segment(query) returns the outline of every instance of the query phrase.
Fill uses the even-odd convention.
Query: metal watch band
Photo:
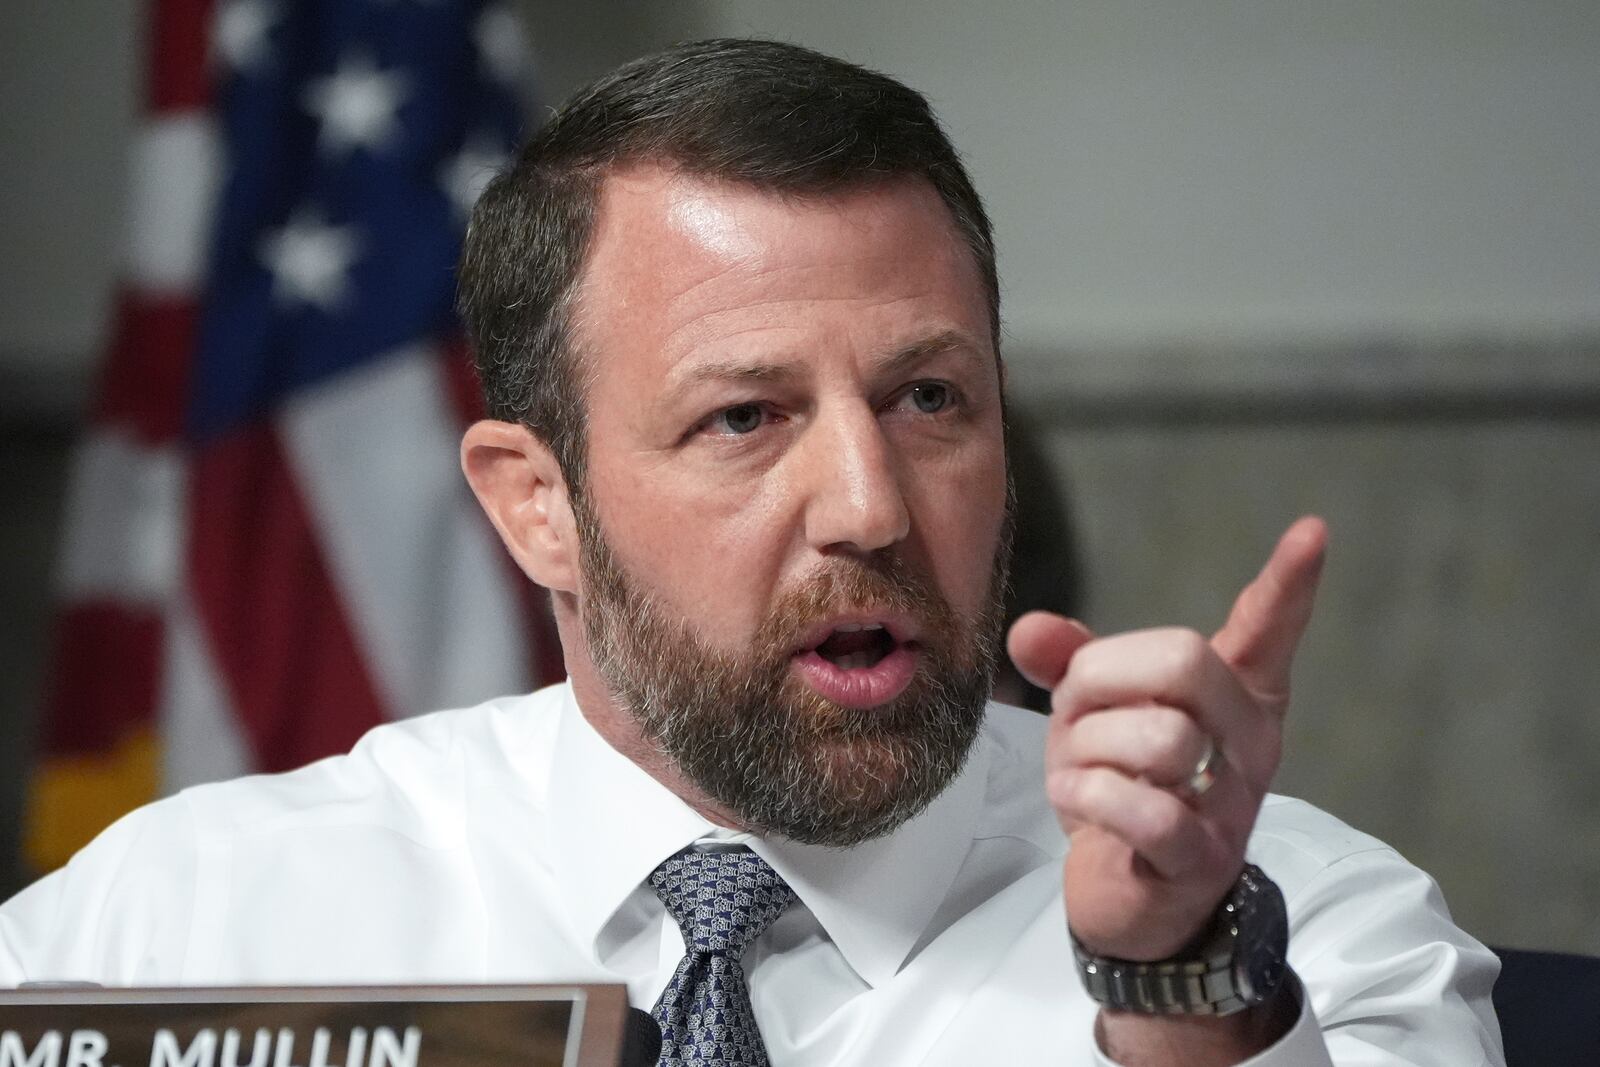
[[[1139,1012],[1149,1014],[1203,1014],[1228,1015],[1252,1006],[1238,994],[1232,975],[1232,953],[1224,949],[1204,959],[1142,963],[1095,956],[1088,953],[1074,937],[1073,945],[1087,992],[1092,999],[1112,1010]]]
[[[1260,1003],[1274,992],[1282,978],[1287,931],[1281,892],[1259,867],[1247,863],[1230,895],[1224,900],[1209,928],[1186,951],[1166,960],[1140,962],[1093,955],[1073,934],[1070,938],[1088,996],[1111,1010],[1150,1014],[1229,1015]]]

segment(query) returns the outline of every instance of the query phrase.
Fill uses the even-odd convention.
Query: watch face
[[[1288,933],[1286,912],[1282,895],[1275,883],[1263,877],[1243,879],[1237,902],[1234,973],[1239,995],[1248,1003],[1256,1003],[1272,993],[1282,981],[1285,971]]]

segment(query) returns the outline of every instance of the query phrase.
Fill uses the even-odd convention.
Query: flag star
[[[246,73],[252,72],[264,62],[270,51],[268,37],[272,29],[282,19],[282,13],[272,0],[227,0],[216,16],[212,46],[214,53],[222,62],[235,71]]]
[[[477,48],[491,77],[506,85],[513,85],[520,79],[527,64],[527,56],[521,20],[508,4],[498,3],[487,7],[475,23],[473,32]]]
[[[307,88],[304,101],[309,111],[320,120],[319,142],[326,151],[341,152],[359,147],[374,151],[382,149],[401,133],[397,112],[410,91],[407,76],[395,71],[380,71],[368,56],[347,56],[334,74],[313,81]]]
[[[332,226],[313,214],[301,214],[290,219],[287,224],[263,237],[259,251],[261,260],[273,277],[273,292],[278,301],[311,304],[330,314],[339,309],[347,299],[350,287],[348,272],[360,254],[356,226]]]
[[[484,188],[507,161],[507,153],[499,140],[491,135],[479,133],[469,139],[459,153],[442,166],[438,174],[438,180],[455,207],[460,218],[465,219]]]

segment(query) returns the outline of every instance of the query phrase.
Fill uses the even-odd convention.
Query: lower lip
[[[860,709],[872,708],[893,700],[905,690],[915,673],[918,658],[913,646],[899,645],[872,667],[848,669],[837,666],[812,649],[795,657],[794,662],[803,679],[823,697],[842,706]]]

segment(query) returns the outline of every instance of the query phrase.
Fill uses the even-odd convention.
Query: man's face
[[[579,606],[589,661],[644,743],[662,752],[693,787],[747,825],[817,843],[848,844],[886,831],[925,806],[959,769],[980,722],[998,640],[1007,498],[998,367],[980,274],[936,193],[924,183],[902,180],[821,197],[793,198],[641,166],[608,178],[577,304],[575,331],[587,374],[587,475],[574,507],[583,549]]]

